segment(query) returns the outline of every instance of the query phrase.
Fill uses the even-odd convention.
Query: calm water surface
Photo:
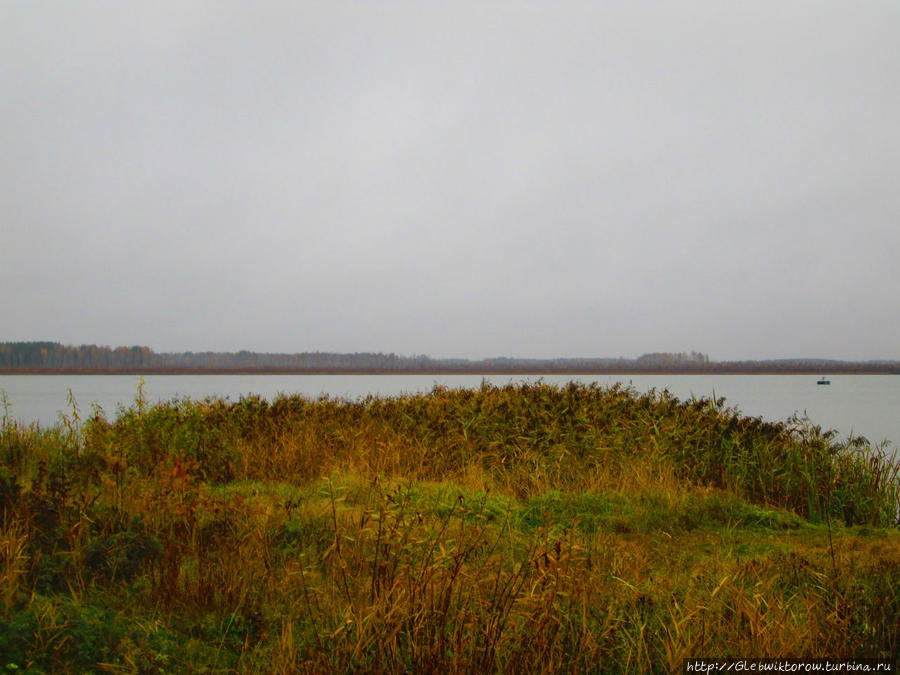
[[[453,387],[478,387],[483,380],[499,385],[515,382],[542,380],[552,384],[563,384],[571,380],[608,386],[618,382],[632,385],[640,391],[666,388],[679,398],[724,396],[728,405],[737,407],[745,414],[775,421],[783,420],[795,413],[806,414],[814,422],[826,428],[838,430],[841,436],[862,435],[874,442],[889,440],[894,450],[900,441],[900,377],[873,375],[833,376],[830,386],[819,386],[814,375],[689,375],[565,376],[394,375],[153,375],[145,377],[145,393],[151,401],[166,401],[178,397],[198,399],[214,396],[236,400],[249,394],[257,394],[270,400],[280,393],[297,393],[313,398],[323,395],[353,399],[371,394],[392,395],[429,391],[437,384]],[[68,411],[66,390],[70,388],[84,417],[93,404],[98,404],[111,419],[120,406],[130,406],[136,396],[139,376],[97,375],[44,375],[12,376],[0,375],[0,389],[5,390],[11,416],[26,423],[37,422],[45,426],[58,422],[60,413]]]

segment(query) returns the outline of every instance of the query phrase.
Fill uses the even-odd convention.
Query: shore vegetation
[[[862,438],[842,441],[803,418],[775,424],[742,415],[719,399],[678,400],[666,391],[643,393],[621,386],[523,384],[498,387],[485,384],[475,390],[436,388],[426,394],[344,400],[283,395],[275,399],[148,401],[140,388],[133,404],[110,415],[99,409],[81,410],[75,401],[53,428],[20,424],[7,404],[0,414],[0,669],[51,673],[302,672],[680,672],[685,659],[699,657],[813,657],[897,659],[900,654],[900,481],[897,461]]]

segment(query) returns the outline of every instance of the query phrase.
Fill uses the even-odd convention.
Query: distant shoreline
[[[116,347],[89,345],[72,346],[55,342],[0,342],[0,374],[78,375],[82,374],[137,375],[275,375],[480,375],[489,376],[595,375],[776,374],[900,374],[900,360],[847,360],[807,358],[714,361],[702,352],[656,352],[643,354],[636,359],[567,357],[547,358],[517,358],[502,356],[481,359],[433,358],[426,355],[401,356],[379,352],[339,353],[335,352],[263,353],[246,351],[158,353],[146,346]]]
[[[271,367],[249,368],[182,367],[120,368],[0,368],[0,375],[356,375],[430,375],[434,376],[451,375],[519,376],[540,375],[769,375],[900,375],[900,366],[888,365],[881,367],[859,367],[855,365],[844,368],[832,363],[829,368],[789,367],[764,367],[718,366],[671,368],[599,368],[557,369],[525,368],[505,369],[425,368],[421,369],[403,368],[396,369],[336,368],[275,368]]]

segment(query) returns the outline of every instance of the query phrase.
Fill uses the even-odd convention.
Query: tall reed
[[[6,415],[0,427],[0,652],[11,666],[51,672],[212,670],[244,672],[482,672],[510,670],[660,672],[677,670],[688,655],[896,657],[900,644],[900,533],[897,529],[898,475],[897,462],[861,439],[842,442],[803,419],[777,425],[742,416],[719,400],[679,401],[666,392],[540,383],[472,390],[436,388],[427,394],[348,401],[289,397],[147,403],[142,396],[110,421],[99,411],[69,415],[55,428],[22,427]]]

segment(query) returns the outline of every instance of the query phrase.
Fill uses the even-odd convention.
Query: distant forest
[[[645,354],[637,358],[577,358],[527,359],[500,357],[475,360],[453,358],[439,359],[423,355],[401,356],[395,354],[307,352],[300,353],[218,352],[196,352],[158,353],[145,346],[117,347],[90,345],[72,346],[54,342],[2,342],[0,346],[0,373],[379,373],[501,373],[530,374],[577,373],[586,374],[619,373],[868,373],[900,374],[900,361],[873,361],[857,362],[805,358],[753,361],[713,361],[705,354],[698,352],[662,352]]]

